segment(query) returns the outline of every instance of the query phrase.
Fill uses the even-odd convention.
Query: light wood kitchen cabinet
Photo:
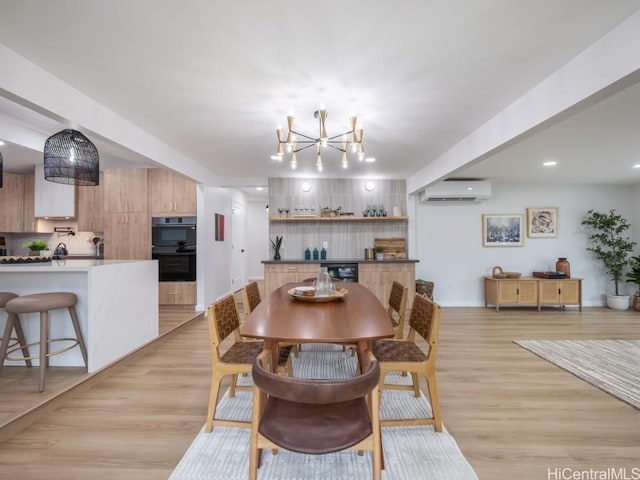
[[[36,232],[37,222],[35,215],[35,174],[27,174],[23,176],[23,232]]]
[[[105,259],[151,259],[151,220],[148,204],[148,180],[147,169],[109,169],[104,171],[104,187],[103,191],[104,211],[103,217],[104,229]]]
[[[77,210],[78,231],[101,232],[105,231],[103,207],[104,201],[103,195],[104,183],[104,174],[100,173],[99,185],[95,186],[81,186],[77,188],[78,201]]]
[[[373,262],[369,263],[360,263],[358,270],[358,282],[362,284],[372,291],[386,308],[388,305],[388,301],[393,281],[397,281],[409,289],[409,293],[407,301],[407,308],[411,308],[415,291],[415,264],[411,262],[404,263],[396,262],[389,263],[383,262],[378,263]]]
[[[538,310],[543,305],[558,305],[562,306],[569,305],[579,305],[579,311],[582,311],[581,284],[581,279],[572,278],[568,279],[540,279],[538,284],[539,294]]]
[[[166,169],[157,168],[149,170],[149,178],[151,205],[151,214],[158,217],[169,216],[196,216],[196,183],[190,179]]]
[[[159,282],[159,304],[165,306],[180,306],[191,307],[196,304],[197,291],[196,282]]]
[[[538,306],[538,284],[537,279],[532,278],[510,279],[498,279],[489,277],[485,277],[485,307],[490,304],[494,304],[497,312],[502,304],[527,305]]]
[[[24,225],[24,176],[19,174],[3,173],[3,186],[0,190],[0,232],[22,232]]]
[[[131,260],[151,259],[151,233],[150,218],[148,213],[109,213],[104,216],[105,223],[104,238],[104,255],[105,259]]]
[[[411,262],[371,262],[358,264],[358,281],[374,293],[384,306],[388,306],[388,299],[392,282],[396,280],[409,288],[408,308],[412,303],[415,292],[415,264]],[[265,291],[267,295],[285,283],[300,282],[308,278],[315,278],[320,263],[284,263],[265,263]],[[348,282],[344,286],[348,289]]]
[[[148,174],[148,169],[135,169],[121,168],[119,169],[108,169],[104,171],[104,186],[103,190],[104,210],[105,213],[149,213]]]
[[[285,283],[297,282],[301,282],[306,279],[316,276],[319,264],[300,264],[284,263],[282,264],[265,264],[265,292],[267,295]]]

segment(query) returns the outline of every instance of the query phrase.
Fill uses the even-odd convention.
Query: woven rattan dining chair
[[[380,480],[383,466],[379,413],[379,398],[378,383],[380,376],[379,364],[370,352],[367,357],[364,374],[354,377],[324,380],[286,377],[271,373],[270,362],[271,356],[269,351],[264,351],[256,360],[252,372],[254,383],[253,410],[250,449],[249,480],[256,480],[262,450],[282,448],[297,453],[320,455],[349,449],[361,451],[372,450],[373,470],[373,480]]]
[[[251,313],[258,305],[261,301],[260,293],[257,282],[254,281],[247,284],[243,289],[243,302],[245,317]],[[280,347],[291,347],[295,357],[298,357],[301,346],[300,344],[288,343],[281,343]]]
[[[381,421],[382,426],[419,425],[434,425],[436,431],[441,433],[442,429],[435,372],[436,368],[437,345],[440,320],[440,306],[421,295],[415,294],[409,321],[410,329],[406,340],[376,340],[373,345],[373,353],[380,363],[381,372],[380,381],[380,389],[404,389],[413,390],[416,397],[420,397],[419,379],[418,375],[422,375],[427,381],[429,397],[433,414],[432,418],[406,419],[389,419]],[[385,376],[391,372],[411,372],[412,385],[397,385],[385,383]],[[425,353],[416,343],[416,334],[427,342],[427,349]]]
[[[245,285],[243,289],[243,307],[245,316],[250,314],[258,305],[261,301],[261,298],[257,281],[252,281]]]
[[[238,374],[250,373],[255,360],[263,348],[263,341],[244,341],[241,337],[239,331],[239,318],[236,301],[234,295],[228,295],[209,306],[207,312],[212,359],[212,380],[205,428],[205,432],[211,432],[214,425],[229,426],[250,427],[250,422],[244,421],[218,419],[215,417],[221,380],[226,376],[231,375],[232,377],[229,389],[229,397],[234,397],[236,389],[251,388],[236,386]],[[282,373],[293,374],[289,356],[290,348],[282,347],[280,351],[280,357],[278,371]],[[222,353],[220,345],[228,338],[234,342]]]
[[[408,292],[408,288],[396,281],[393,281],[388,301],[388,312],[395,331],[395,339],[402,339],[404,334],[404,327]]]

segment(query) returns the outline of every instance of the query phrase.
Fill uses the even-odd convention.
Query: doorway
[[[245,247],[245,240],[246,209],[244,204],[233,199],[232,203],[231,236],[231,248],[232,252],[231,265],[231,291],[235,291],[243,287],[246,282]]]

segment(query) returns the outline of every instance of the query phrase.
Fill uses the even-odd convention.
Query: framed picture
[[[527,236],[530,238],[552,238],[558,236],[558,207],[529,207],[527,210]]]
[[[224,221],[225,223],[224,215],[222,214],[217,214],[216,212],[215,217],[215,241],[224,241],[225,226]]]
[[[483,240],[483,246],[488,247],[519,246],[523,246],[524,242],[524,233],[523,229],[524,221],[524,214],[483,214],[482,217],[483,230],[482,228]]]

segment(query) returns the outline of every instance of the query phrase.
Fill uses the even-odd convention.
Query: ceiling
[[[267,177],[317,176],[313,148],[299,154],[296,172],[269,158],[276,150],[276,124],[286,129],[286,115],[295,114],[297,130],[315,136],[318,126],[312,115],[322,103],[328,111],[327,128],[330,136],[349,130],[348,117],[355,113],[364,128],[365,153],[377,160],[373,163],[352,161],[348,170],[341,169],[339,152],[323,153],[325,168],[322,177],[409,178],[508,106],[639,9],[640,0],[482,0],[406,0],[402,2],[342,1],[288,1],[132,0],[117,8],[109,0],[3,0],[0,18],[0,43],[212,172],[225,184],[243,185],[266,184]],[[569,178],[580,183],[640,184],[640,146],[640,83],[633,83],[621,91],[588,104],[527,134],[453,175],[508,181],[558,181]],[[3,90],[0,76],[0,115],[47,136],[74,123],[75,118],[61,118]],[[155,162],[105,137],[95,138],[103,166]],[[7,171],[19,171],[42,160],[42,153],[9,143],[1,147]],[[555,171],[541,168],[542,161],[557,160]]]

